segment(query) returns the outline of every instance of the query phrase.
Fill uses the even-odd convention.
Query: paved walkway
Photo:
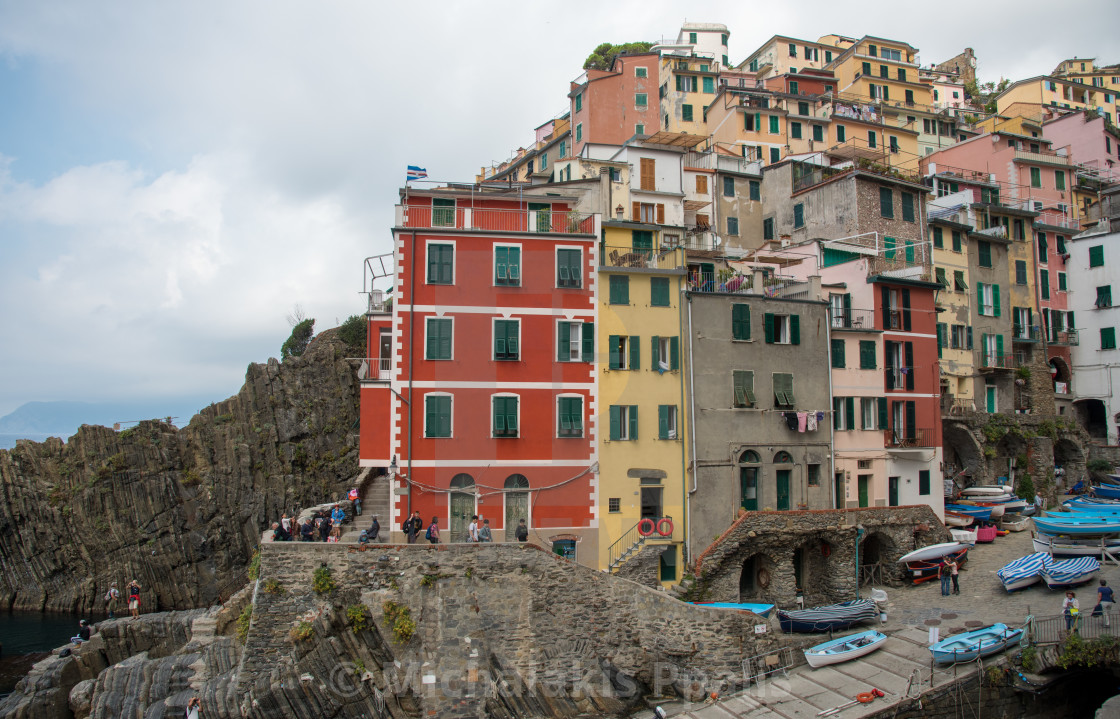
[[[749,716],[753,719],[816,719],[818,712],[842,705],[875,686],[888,694],[865,705],[857,704],[831,716],[852,719],[876,713],[904,698],[945,686],[978,669],[976,664],[932,669],[928,643],[930,627],[938,626],[941,638],[998,621],[1018,627],[1030,613],[1037,617],[1059,615],[1064,592],[1048,590],[1043,583],[1008,595],[994,573],[1006,563],[1033,552],[1030,530],[998,537],[994,543],[975,546],[960,574],[961,595],[941,596],[939,581],[888,589],[888,621],[879,628],[890,636],[882,649],[862,659],[814,670],[804,664],[791,671],[788,676],[771,679],[718,702],[701,704],[662,704],[668,715],[698,719],[730,719]],[[1095,603],[1095,581],[1077,589],[1082,609],[1090,609]],[[1120,567],[1110,564],[1103,566],[1101,575],[1111,586],[1120,587]],[[987,661],[997,661],[1001,654]]]

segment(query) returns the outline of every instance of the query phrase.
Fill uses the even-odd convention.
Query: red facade
[[[923,447],[941,447],[940,370],[938,359],[935,296],[936,285],[919,281],[892,283],[888,277],[875,277],[876,329],[883,330],[885,395],[888,402],[888,423],[890,436]]]

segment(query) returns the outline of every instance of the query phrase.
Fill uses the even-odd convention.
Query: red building
[[[519,520],[526,519],[531,539],[566,552],[580,535],[595,535],[597,488],[595,441],[594,300],[600,217],[574,213],[571,198],[555,196],[528,197],[518,190],[457,186],[425,190],[403,189],[394,230],[394,273],[392,313],[373,311],[369,314],[370,357],[378,358],[378,370],[362,383],[361,466],[389,468],[394,533],[412,511],[419,511],[426,527],[437,516],[445,541],[463,541],[472,514],[489,519],[495,540],[512,539]]]

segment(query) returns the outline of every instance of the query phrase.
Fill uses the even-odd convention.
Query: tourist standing
[[[950,576],[953,586],[952,593],[958,595],[960,594],[958,577],[959,571],[959,565],[952,556],[947,558],[946,563],[950,571]]]
[[[292,530],[291,520],[285,512],[282,516],[280,523],[284,531],[288,536],[289,540],[291,538]]]
[[[141,587],[137,581],[133,579],[128,586],[128,606],[130,613],[133,618],[138,618],[141,604],[140,595]]]
[[[185,710],[185,719],[199,719],[200,715],[201,703],[199,697],[195,696],[188,700],[188,703]]]
[[[423,528],[422,520],[418,511],[415,511],[409,519],[407,519],[403,528],[407,535],[407,541],[411,544],[415,543],[417,537]]]
[[[467,541],[476,543],[479,541],[478,528],[478,515],[472,515],[471,520],[468,526],[468,537]]]
[[[1066,619],[1066,631],[1076,630],[1079,612],[1079,603],[1073,590],[1067,591],[1062,606],[1062,612]]]
[[[528,533],[526,521],[525,519],[520,519],[515,533],[516,541],[523,542],[527,541]]]
[[[377,544],[380,540],[379,538],[380,530],[380,524],[377,515],[373,515],[371,524],[367,534],[371,541]]]
[[[336,502],[331,513],[331,520],[333,525],[339,526],[345,521],[345,514],[340,505]]]
[[[433,516],[432,521],[427,530],[426,537],[430,542],[432,544],[439,544],[439,534],[438,517]]]
[[[940,580],[941,592],[942,596],[950,596],[950,570],[946,561],[947,560],[943,560],[938,566],[938,575]]]
[[[1114,604],[1114,594],[1112,588],[1107,586],[1106,580],[1101,579],[1099,583],[1100,585],[1097,590],[1098,601],[1097,608],[1103,613],[1104,619],[1104,627],[1110,627],[1110,613],[1111,609]],[[1098,614],[1095,609],[1094,614]]]
[[[489,543],[492,542],[492,534],[489,519],[484,519],[482,527],[478,530],[479,542]]]
[[[120,597],[120,593],[116,582],[112,582],[105,598],[107,605],[108,616],[110,619],[115,618],[115,610]]]

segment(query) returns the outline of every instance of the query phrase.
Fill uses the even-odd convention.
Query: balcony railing
[[[875,321],[874,310],[866,309],[840,309],[833,306],[830,310],[830,322],[832,330],[875,330]]]
[[[1002,354],[992,354],[980,351],[980,365],[981,369],[1014,369],[1020,365],[1019,359],[1017,355],[1008,353]]]
[[[1061,156],[1052,151],[1045,151],[1033,152],[1020,150],[1016,150],[1014,160],[1043,164],[1063,166],[1070,166],[1071,162],[1068,156]]]
[[[690,150],[685,157],[685,167],[704,169],[721,170],[747,174],[761,174],[761,161],[713,152],[698,152]]]
[[[678,247],[663,247],[659,249],[647,248],[635,248],[631,246],[615,246],[605,245],[602,249],[604,253],[600,263],[602,267],[668,270],[684,268],[685,254],[684,250]]]
[[[901,448],[908,447],[916,447],[921,448],[934,446],[934,430],[927,428],[905,428],[901,429],[890,429],[884,430],[884,438],[885,446]]]
[[[1077,330],[1067,330],[1053,333],[1053,338],[1050,344],[1058,345],[1075,346],[1079,345],[1079,338]]]
[[[599,232],[599,215],[562,211],[473,208],[452,207],[404,206],[397,205],[397,226],[411,228],[503,231],[508,232],[574,234],[598,236]]]
[[[1035,224],[1042,224],[1066,228],[1075,231],[1080,231],[1080,221],[1066,217],[1064,213],[1059,213],[1055,211],[1043,211],[1034,221]]]
[[[737,273],[729,275],[725,273],[713,274],[704,272],[690,271],[688,277],[688,287],[691,292],[712,293],[747,294],[755,294],[752,276]]]
[[[855,167],[838,167],[822,166],[799,162],[792,165],[792,191],[797,192],[820,184],[834,177],[852,172]]]
[[[362,358],[358,371],[358,376],[359,380],[372,381],[387,381],[391,379],[392,365],[392,359],[387,357],[382,358]]]
[[[1041,333],[1038,327],[1033,326],[1029,327],[1025,327],[1016,323],[1013,327],[1013,332],[1012,339],[1016,342],[1035,342],[1039,341]]]

